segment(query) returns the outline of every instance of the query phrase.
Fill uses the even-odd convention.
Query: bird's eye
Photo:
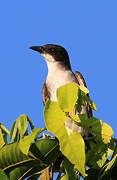
[[[53,48],[51,48],[51,52],[55,53],[55,49]]]

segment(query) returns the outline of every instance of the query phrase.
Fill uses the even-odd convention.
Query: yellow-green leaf
[[[75,121],[79,123],[83,122],[81,121],[84,120],[82,121],[87,120],[87,115],[85,114],[71,114],[71,116],[70,117]]]
[[[18,141],[19,140],[19,136],[22,137],[23,137],[23,136],[25,133],[27,129],[28,124],[27,123],[28,117],[24,114],[23,114],[19,116],[13,124],[10,134],[10,141],[12,142],[14,140]]]
[[[74,83],[69,83],[65,85],[60,87],[59,89],[58,87],[57,93],[57,97],[60,108],[65,112],[73,112],[74,110],[75,105],[78,98],[78,94],[79,88],[78,84]]]
[[[106,144],[110,143],[110,141],[114,132],[113,133],[112,127],[105,123],[103,123],[102,128],[102,138],[104,143]]]
[[[29,118],[24,114],[22,114],[22,116],[21,114],[19,118],[17,118],[16,123],[17,123],[17,127],[19,131],[20,136],[21,136],[22,138],[25,133],[27,129],[27,124],[28,126],[27,122],[27,118]]]
[[[66,127],[64,126],[63,126],[65,121],[69,120],[68,119],[68,117],[64,114],[66,113],[62,112],[57,102],[53,102],[49,100],[47,100],[44,108],[44,115],[45,121],[47,125],[46,127],[49,131],[55,131],[54,128],[56,129],[56,128],[58,129],[60,133],[58,134],[61,134],[61,127],[62,129]],[[51,133],[55,134],[53,132]]]
[[[12,126],[10,133],[10,142],[12,142],[15,138],[17,135],[17,125],[16,121],[15,121]]]
[[[117,163],[117,153],[112,159],[111,161],[110,161],[103,167],[104,171],[100,177],[97,179],[100,180],[108,174],[109,174],[113,173],[111,171],[114,166],[116,167]],[[106,168],[105,169],[105,167],[106,167]],[[101,169],[101,171],[102,171],[102,170]],[[109,173],[109,171],[110,171],[110,172]]]
[[[84,141],[80,133],[74,132],[72,132],[69,136],[67,133],[67,131],[64,135],[66,136],[62,139],[62,137],[60,137],[60,149],[65,156],[69,159],[71,163],[75,165],[75,168],[77,168],[81,174],[82,174],[84,178],[85,176],[85,146]]]
[[[108,148],[109,149],[105,150],[105,154],[102,150],[102,153],[99,153],[103,155],[101,156],[100,154],[100,158],[97,162],[98,166],[101,168],[104,164],[109,156],[111,156],[113,152],[112,150]]]
[[[45,130],[45,128],[36,128],[38,129],[33,129],[31,134],[26,136],[22,139],[21,140],[19,143],[20,150],[25,154],[28,155],[29,149],[31,145],[33,142],[41,132]]]
[[[49,100],[48,100],[45,105],[44,112],[45,122],[46,124],[46,128],[52,133],[59,139],[60,147],[61,152],[66,156],[71,163],[75,165],[75,167],[79,170],[81,174],[85,177],[85,146],[84,141],[82,137],[79,133],[71,131],[72,132],[68,133],[68,128],[66,128],[65,123],[68,119],[68,118],[65,114],[60,108],[57,102],[52,102]]]
[[[79,86],[80,89],[86,94],[90,93],[89,92],[89,90],[84,86]]]
[[[0,130],[0,150],[5,144],[4,137],[3,136],[1,128]]]

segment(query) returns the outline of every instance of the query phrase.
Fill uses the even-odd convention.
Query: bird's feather
[[[76,71],[75,75],[77,79],[78,83],[80,86],[84,86],[87,87],[86,83],[83,76],[80,72]],[[46,101],[49,97],[49,94],[47,90],[46,81],[43,86],[42,93],[42,95],[44,106]],[[92,110],[88,104],[86,103],[88,102],[84,102],[85,108],[86,106],[88,118],[92,117]],[[88,96],[90,95],[88,94],[87,94]]]
[[[85,86],[87,89],[87,86],[83,76],[80,72],[76,71],[75,75],[77,79],[80,86]],[[85,100],[84,104],[86,108],[87,112],[87,114],[88,118],[92,117],[92,110],[90,106],[88,105],[86,101]],[[86,95],[89,97],[89,94]]]
[[[46,82],[45,82],[42,89],[42,96],[44,106],[46,102],[46,101],[49,97],[49,95],[47,89]]]

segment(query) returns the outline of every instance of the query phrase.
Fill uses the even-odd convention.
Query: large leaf
[[[103,122],[102,121],[98,119],[93,117],[91,118],[86,119],[86,117],[83,113],[83,115],[79,115],[77,114],[70,117],[79,124],[77,125],[79,125],[83,127],[90,132],[91,135],[92,133],[92,139],[94,136],[95,141],[87,141],[89,147],[90,147],[88,152],[87,155],[87,161],[88,165],[90,165],[94,167],[102,167],[106,161],[109,156],[112,155],[113,151],[114,150],[110,148],[110,140],[112,135],[113,134],[108,132],[108,137],[105,129],[103,129],[103,124],[105,125],[105,123],[101,123]],[[108,129],[110,129],[112,128],[108,125],[107,124]],[[95,155],[95,156],[92,155],[96,154]],[[98,143],[93,143],[96,142]],[[111,130],[110,132],[112,132]]]
[[[19,147],[19,145],[18,143],[14,143],[4,146],[0,151],[0,168],[4,170],[11,179],[16,180],[19,178],[24,177],[26,178],[31,175],[41,171],[51,164],[51,163],[57,159],[60,154],[58,140],[52,139],[43,139],[39,141],[37,141],[31,145],[30,150],[30,154],[33,156],[27,156],[22,153]]]
[[[22,161],[30,159],[31,158],[26,156],[20,151],[19,144],[17,143],[13,143],[11,144],[5,145],[2,149],[1,147],[0,154],[0,168],[2,169],[14,164]]]
[[[75,105],[78,98],[78,92],[79,88],[78,84],[74,83],[69,83],[65,85],[60,87],[60,88],[57,89],[57,97],[59,105],[62,110],[66,112],[73,112],[74,110]]]
[[[84,141],[82,137],[79,133],[71,131],[68,131],[71,129],[66,128],[65,123],[68,119],[64,112],[61,111],[57,102],[52,102],[49,100],[48,100],[45,105],[44,114],[46,126],[48,130],[49,131],[55,135],[59,139],[60,147],[61,152],[66,156],[71,163],[75,165],[75,166],[80,172],[84,177],[85,175],[85,146]]]
[[[20,150],[18,143],[13,143],[8,145],[7,145],[3,147],[0,151],[0,168],[4,170],[6,174],[14,178],[10,178],[14,180],[18,178],[16,177],[20,177],[25,174],[28,175],[26,172],[27,171],[31,168],[31,169],[34,168],[35,170],[36,171],[35,167],[39,169],[37,171],[41,170],[40,171],[44,169],[47,165],[46,165],[39,159],[35,158],[35,159],[29,156],[24,155]]]
[[[18,143],[14,143],[10,144],[7,145],[2,148],[1,147],[0,154],[0,168],[2,169],[6,169],[11,167],[9,166],[15,166],[19,164],[26,164],[26,161],[28,165],[29,163],[28,162],[32,162],[37,159],[38,161],[38,167],[39,165],[41,166],[45,164],[42,162],[46,162],[46,165],[48,162],[48,164],[57,158],[60,154],[58,141],[54,139],[43,139],[38,141],[37,141],[31,145],[30,150],[30,151],[35,158],[31,157],[32,156],[27,156],[21,151]],[[34,166],[36,165],[35,163]]]
[[[31,133],[31,134],[26,136],[22,139],[21,140],[19,143],[19,146],[21,150],[24,154],[28,155],[29,149],[31,145],[33,142],[41,132],[45,130],[45,128],[36,128],[38,129],[33,129]]]

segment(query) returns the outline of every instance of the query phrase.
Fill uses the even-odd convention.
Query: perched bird
[[[68,54],[66,50],[62,47],[58,45],[52,44],[47,44],[43,46],[31,46],[30,49],[40,52],[40,53],[44,58],[47,64],[48,70],[48,74],[45,82],[43,88],[43,101],[45,105],[45,103],[48,97],[51,101],[57,101],[57,97],[56,93],[58,88],[63,85],[74,82],[80,85],[81,86],[85,86],[86,88],[86,84],[84,79],[81,73],[77,71],[75,74],[72,71]],[[70,119],[66,122],[65,121],[65,126],[69,128],[73,131],[81,133],[83,136],[85,133],[85,132],[83,128],[78,126]],[[90,107],[89,106],[85,101],[81,112],[81,114],[85,113],[87,114],[87,118],[92,116],[92,112]]]

